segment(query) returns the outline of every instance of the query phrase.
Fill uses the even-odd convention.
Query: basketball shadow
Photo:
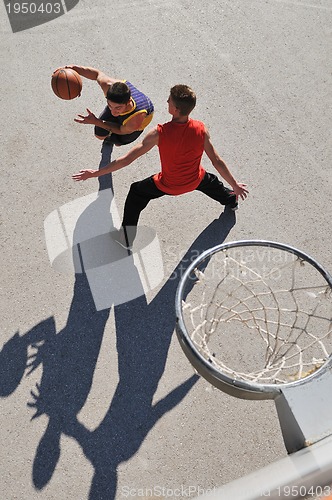
[[[56,333],[54,317],[45,320],[21,337],[14,336],[12,342],[16,350],[21,352],[18,371],[13,370],[12,381],[8,373],[0,383],[0,395],[7,396],[15,390],[21,378],[28,345],[34,346],[36,351],[28,363],[28,375],[42,365],[41,382],[31,392],[31,399],[28,405],[34,412],[33,419],[43,414],[49,417],[48,425],[37,448],[33,466],[33,485],[39,490],[45,487],[52,477],[60,457],[60,439],[62,433],[75,439],[92,465],[94,472],[89,499],[105,498],[111,500],[116,497],[118,468],[121,463],[130,459],[138,450],[149,432],[160,418],[179,404],[199,378],[194,374],[159,401],[153,404],[153,398],[166,364],[168,352],[175,325],[175,293],[181,275],[198,253],[224,241],[235,222],[234,212],[226,210],[203,231],[193,243],[176,267],[165,284],[152,301],[148,303],[144,294],[134,300],[114,306],[119,381],[105,417],[96,430],[90,431],[78,420],[77,415],[83,407],[91,390],[92,381],[106,325],[112,307],[97,311],[87,276],[84,272],[75,274],[75,279],[72,302],[65,327]],[[79,235],[93,214],[101,214],[98,198],[82,213],[76,224],[75,233]],[[133,258],[127,261],[132,279],[137,282],[139,275]],[[109,189],[112,185],[111,176],[106,176],[99,190]],[[105,203],[105,196],[103,202],[104,217],[112,217]],[[102,152],[101,169],[110,152]],[[8,344],[0,354],[0,360],[4,353],[8,355]]]

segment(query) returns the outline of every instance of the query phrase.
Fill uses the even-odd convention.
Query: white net
[[[213,366],[228,377],[257,384],[282,384],[305,378],[324,364],[332,351],[332,299],[330,286],[320,272],[310,263],[294,254],[280,249],[266,246],[236,246],[216,252],[195,269],[188,281],[182,307],[185,326],[196,350]]]

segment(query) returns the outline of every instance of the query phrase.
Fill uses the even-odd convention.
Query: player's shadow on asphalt
[[[198,236],[176,267],[163,287],[151,302],[147,303],[145,295],[114,307],[119,381],[108,410],[103,420],[95,430],[90,431],[76,418],[86,401],[89,394],[105,328],[112,306],[97,312],[86,273],[76,274],[72,301],[66,326],[57,333],[53,317],[45,320],[21,337],[21,351],[34,344],[37,353],[31,358],[28,374],[41,365],[43,369],[41,382],[33,391],[29,406],[35,410],[34,418],[45,413],[50,420],[37,448],[33,466],[33,484],[38,489],[44,488],[51,479],[60,457],[60,440],[62,433],[75,439],[94,468],[94,474],[89,496],[91,500],[105,498],[111,500],[116,497],[117,485],[117,472],[119,465],[133,457],[144,441],[147,435],[160,418],[179,404],[199,378],[194,374],[154,404],[153,398],[164,370],[175,325],[175,311],[174,302],[176,289],[181,275],[198,253],[224,241],[235,222],[234,212],[226,210]],[[0,383],[0,395],[8,395],[20,381],[17,373],[14,383],[3,379]],[[76,224],[76,231],[81,232],[80,225],[86,224],[88,215],[84,211]],[[132,274],[136,280],[138,274],[133,259],[128,259]],[[110,217],[109,210],[104,216]]]

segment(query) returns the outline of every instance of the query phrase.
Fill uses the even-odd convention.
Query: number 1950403
[[[63,12],[62,6],[60,2],[54,3],[47,2],[47,3],[41,2],[43,3],[27,2],[16,2],[12,3],[7,3],[6,6],[8,14],[34,15],[35,14],[59,14]]]

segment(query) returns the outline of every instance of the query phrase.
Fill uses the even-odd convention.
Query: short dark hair
[[[189,115],[194,108],[196,104],[196,94],[188,85],[179,84],[172,87],[170,91],[170,95],[176,107],[179,111],[181,115],[185,116]]]
[[[109,88],[106,95],[107,100],[117,103],[121,104],[125,104],[129,101],[131,97],[131,93],[129,88],[127,84],[123,82],[119,81],[114,83],[109,87]]]

